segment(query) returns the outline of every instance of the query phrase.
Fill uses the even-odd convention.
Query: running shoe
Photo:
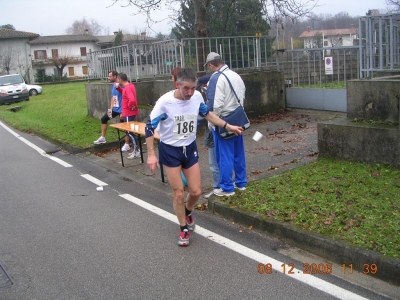
[[[138,149],[134,151],[135,153],[135,157],[140,157],[140,149]]]
[[[121,149],[122,152],[126,152],[130,150],[130,148],[129,144],[127,144],[125,143],[123,147]]]
[[[103,136],[99,137],[95,142],[94,140],[94,144],[98,144],[96,145],[101,144],[107,143],[106,142],[106,141],[105,137],[101,137]]]
[[[186,219],[187,225],[189,230],[192,231],[194,230],[195,226],[194,218],[192,214],[188,215],[187,214]]]
[[[208,198],[215,193],[213,192],[215,191],[212,191],[204,195],[204,198]]]
[[[133,152],[129,154],[127,158],[130,159],[134,159],[140,157],[140,150],[134,150]]]
[[[246,186],[242,187],[235,186],[237,185],[235,184],[234,183],[234,188],[237,189],[241,191],[245,191],[246,190]]]
[[[185,247],[189,245],[190,231],[186,229],[184,229],[184,230],[180,232],[179,240],[178,241],[178,245],[181,246]]]
[[[235,194],[234,190],[233,192],[228,192],[221,190],[223,189],[217,189],[219,190],[214,190],[214,194],[217,196],[221,197],[225,196],[227,197],[235,195]]]

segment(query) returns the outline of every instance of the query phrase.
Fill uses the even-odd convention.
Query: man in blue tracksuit
[[[212,52],[208,54],[205,64],[213,73],[208,84],[206,96],[208,100],[207,106],[209,110],[220,117],[224,117],[230,114],[240,105],[237,98],[238,97],[242,105],[245,97],[245,86],[241,77],[235,72],[231,70],[222,60],[221,56],[217,52]],[[219,135],[218,130],[212,130],[214,137],[216,156],[220,171],[220,189],[213,192],[218,196],[231,196],[235,194],[234,189],[235,187],[241,190],[245,190],[247,185],[246,172],[246,162],[243,135],[235,136],[228,139],[224,139]],[[232,176],[234,170],[235,177]]]

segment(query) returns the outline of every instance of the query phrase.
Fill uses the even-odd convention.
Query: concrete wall
[[[261,72],[245,74],[240,74],[245,82],[246,88],[245,110],[249,117],[256,117],[268,113],[277,111],[285,108],[284,76],[282,72]],[[153,103],[163,94],[173,89],[173,85],[171,80],[156,80],[152,81],[135,82],[140,110],[140,114],[136,119],[140,121],[146,120],[151,110]],[[108,83],[88,83],[86,86],[86,94],[88,111],[88,115],[100,119],[110,105],[111,85]],[[149,106],[147,109],[142,106]]]
[[[319,157],[328,157],[350,161],[355,161],[372,164],[388,164],[395,167],[400,167],[400,162],[399,158],[400,152],[400,133],[398,126],[370,125],[352,121],[348,119],[345,119],[332,122],[323,122],[318,124],[318,143]]]
[[[244,106],[246,112],[249,117],[255,117],[263,115],[267,113],[276,112],[281,109],[285,109],[285,99],[284,76],[282,72],[273,71],[269,72],[261,72],[244,74],[240,74],[246,86],[246,90]]]
[[[347,97],[348,95],[347,108],[348,118],[352,119],[356,118],[365,120],[399,122],[400,83],[400,80],[387,78],[387,79],[355,80],[347,81]]]

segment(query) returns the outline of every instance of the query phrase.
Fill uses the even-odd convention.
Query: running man
[[[201,194],[201,181],[198,152],[196,142],[197,118],[200,115],[217,126],[223,127],[239,136],[244,131],[241,127],[230,125],[209,111],[200,92],[196,91],[196,74],[192,69],[184,68],[177,73],[176,89],[165,94],[158,99],[150,115],[145,130],[148,156],[147,163],[153,175],[159,164],[154,148],[154,129],[157,128],[160,137],[159,154],[159,160],[164,165],[167,177],[173,191],[173,207],[180,225],[180,233],[177,245],[184,246],[189,246],[190,231],[194,230],[195,224],[192,212]],[[185,174],[188,186],[188,193],[185,204],[184,197],[184,187],[181,176],[181,170]]]

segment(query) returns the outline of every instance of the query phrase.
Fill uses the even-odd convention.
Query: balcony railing
[[[32,64],[33,66],[44,65],[52,65],[54,64],[52,60],[52,58],[47,58],[45,59],[32,59]],[[74,64],[75,63],[86,62],[87,58],[86,56],[68,56]],[[59,56],[62,57],[64,56]]]

